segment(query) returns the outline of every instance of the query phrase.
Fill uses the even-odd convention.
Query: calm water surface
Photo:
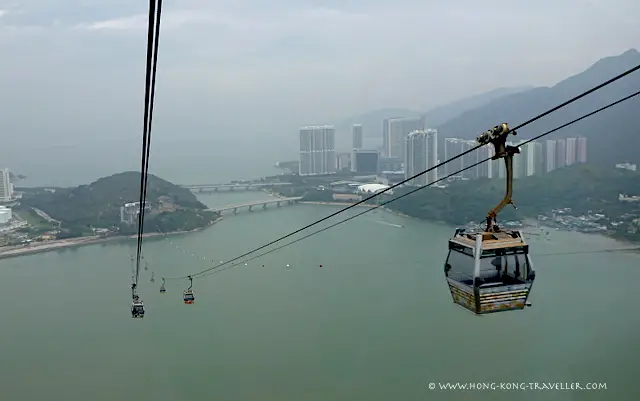
[[[181,276],[210,267],[213,262],[228,259],[337,210],[332,206],[297,205],[229,216],[204,232],[146,241],[144,250],[150,270],[141,272],[141,293],[148,310],[144,320],[130,319],[130,255],[136,243],[97,245],[0,261],[0,400],[5,401],[143,401],[259,401],[565,400],[640,400],[636,372],[640,372],[639,319],[636,297],[640,263],[639,255],[601,253],[547,256],[543,254],[625,246],[600,237],[551,231],[551,241],[530,239],[538,273],[531,300],[534,306],[524,311],[477,317],[452,304],[442,273],[450,227],[398,217],[382,211],[374,212],[253,262],[194,281],[196,304],[184,306],[181,297],[187,281],[167,281],[167,294],[159,294],[160,276]],[[588,392],[566,391],[430,391],[429,382],[605,382],[609,390]],[[241,192],[206,196],[202,200],[213,207],[268,197],[263,193]],[[148,282],[154,270],[156,283]],[[404,225],[401,229],[384,223]]]

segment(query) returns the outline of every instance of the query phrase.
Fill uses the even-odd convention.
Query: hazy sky
[[[299,124],[331,123],[368,110],[385,107],[405,107],[420,110],[499,86],[548,85],[583,69],[600,58],[640,46],[640,1],[634,0],[448,0],[339,0],[319,1],[295,0],[165,0],[160,43],[155,133],[161,142],[180,135],[200,136],[294,135]],[[140,132],[143,99],[147,1],[121,0],[0,0],[0,137],[44,145],[130,138]]]

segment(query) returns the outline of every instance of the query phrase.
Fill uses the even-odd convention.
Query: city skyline
[[[372,172],[371,161],[374,153],[377,172],[391,161],[396,160],[402,164],[405,179],[436,165],[440,159],[439,154],[440,148],[444,153],[442,160],[448,160],[478,146],[476,141],[458,138],[444,138],[442,149],[438,137],[437,130],[426,128],[424,118],[414,117],[394,117],[383,120],[383,146],[380,150],[358,148],[363,137],[362,124],[353,124],[351,130],[353,149],[349,152],[342,152],[338,155],[335,149],[335,127],[330,125],[302,127],[300,133],[300,166],[299,171],[301,175],[322,174],[330,174],[348,167],[353,172],[364,172],[358,165],[357,156],[361,155],[361,161],[368,157],[366,172]],[[543,174],[570,165],[587,162],[587,138],[580,136],[529,142],[523,140],[507,143],[511,146],[519,147],[520,153],[515,156],[513,162],[514,179]],[[504,163],[501,159],[479,164],[471,168],[466,168],[494,156],[494,151],[492,145],[485,145],[446,164],[442,167],[413,180],[407,185],[426,185],[437,180],[438,175],[448,175],[466,169],[452,179],[504,178],[506,174]],[[327,144],[326,151],[323,145],[316,145],[317,140]],[[325,168],[323,163],[336,168],[331,172],[331,167]],[[402,150],[397,146],[402,139]],[[312,145],[309,138],[316,138]]]
[[[587,162],[587,137],[570,137],[550,140],[546,140],[544,144],[538,141],[528,142],[524,140],[516,142],[507,142],[507,145],[520,147],[520,152],[514,156],[513,163],[514,179],[547,173],[559,168]],[[504,163],[500,158],[471,168],[461,173],[458,177],[467,179],[488,178],[504,178],[506,174]],[[492,145],[485,145],[470,153],[448,163],[444,167],[445,174],[452,174],[473,164],[491,157],[495,154]],[[444,138],[444,160],[448,159],[477,146],[477,141],[456,138]]]

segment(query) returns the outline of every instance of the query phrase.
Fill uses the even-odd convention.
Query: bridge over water
[[[276,204],[277,207],[281,207],[283,205],[290,205],[299,202],[304,197],[289,197],[287,198],[280,198],[268,200],[260,201],[256,201],[247,203],[237,204],[214,208],[208,209],[208,210],[221,213],[225,211],[233,210],[233,214],[237,214],[239,209],[248,208],[249,211],[252,211],[253,207],[260,206],[264,209],[266,209],[268,205]]]
[[[288,182],[255,182],[253,183],[238,183],[216,184],[199,184],[181,185],[181,187],[188,189],[192,191],[201,193],[204,192],[216,192],[222,190],[232,191],[237,190],[260,190],[266,188],[292,185]]]

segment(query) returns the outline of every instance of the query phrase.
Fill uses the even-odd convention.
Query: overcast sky
[[[160,45],[155,128],[164,136],[216,131],[227,135],[295,131],[299,124],[332,122],[376,108],[401,107],[423,110],[458,98],[502,86],[548,85],[582,70],[600,58],[640,46],[640,0],[391,0],[226,0],[165,0]],[[147,0],[0,0],[0,136],[29,135],[32,140],[49,142],[124,135],[140,131],[144,78]]]

